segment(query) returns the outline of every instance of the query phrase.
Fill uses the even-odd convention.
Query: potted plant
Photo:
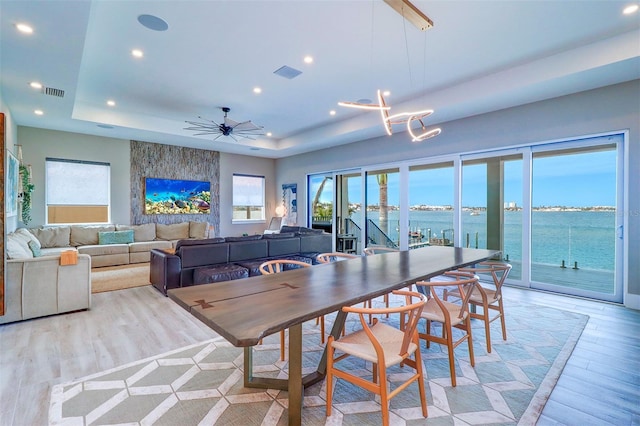
[[[20,198],[21,206],[21,217],[22,221],[26,226],[31,220],[31,194],[35,187],[31,182],[31,170],[30,166],[26,166],[21,164],[19,168],[21,188]]]

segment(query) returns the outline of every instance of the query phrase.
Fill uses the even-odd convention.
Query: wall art
[[[198,181],[150,178],[145,178],[145,214],[210,214],[210,208],[211,196],[210,189],[210,182],[206,181]]]

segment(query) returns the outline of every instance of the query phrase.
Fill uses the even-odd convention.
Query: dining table
[[[235,346],[244,348],[244,387],[288,390],[288,425],[301,425],[304,388],[324,379],[326,371],[326,348],[315,371],[302,377],[302,323],[337,311],[331,334],[338,340],[347,315],[340,308],[354,305],[383,295],[422,280],[428,280],[449,271],[499,257],[501,251],[441,246],[429,246],[421,248],[362,257],[267,275],[168,290],[168,297],[174,301]],[[288,378],[284,379],[253,376],[253,347],[265,337],[289,328],[288,367]]]

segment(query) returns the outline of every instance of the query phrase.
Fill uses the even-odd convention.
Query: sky
[[[532,168],[533,207],[552,206],[583,207],[596,206],[616,206],[616,150],[609,150],[557,156],[534,156]],[[453,167],[430,169],[411,172],[409,180],[409,205],[453,205]],[[486,205],[486,165],[481,164],[463,166],[463,207],[481,207]],[[517,206],[522,206],[522,160],[505,162],[504,177],[504,202],[515,202]],[[399,205],[399,173],[388,174],[388,202],[392,205]],[[368,196],[368,203],[374,205],[379,203],[379,192],[375,176],[369,176],[371,184]],[[361,197],[359,178],[350,180],[349,192],[351,201],[359,202]],[[331,202],[333,192],[325,190],[321,198],[322,202]]]

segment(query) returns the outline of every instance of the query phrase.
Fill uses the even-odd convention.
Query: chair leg
[[[502,298],[501,297],[498,301],[498,307],[500,315],[503,339],[505,341],[507,340],[506,325],[504,311],[502,300]]]
[[[281,330],[280,335],[280,352],[281,360],[284,361],[285,359],[285,331],[283,330]]]
[[[454,356],[454,349],[452,339],[452,330],[448,330],[447,347],[448,355],[450,370],[450,372],[452,387],[456,387],[457,384],[456,381],[455,363]],[[444,326],[443,324],[443,335],[444,333]]]
[[[388,308],[389,308],[389,293],[385,294],[383,299],[385,304],[385,307]],[[386,318],[389,318],[389,313],[386,313]]]
[[[372,308],[372,301],[371,299],[364,302],[363,303],[363,307],[366,308]],[[372,314],[368,314],[369,318],[369,324],[373,323],[372,322]]]
[[[415,361],[416,365],[416,370],[419,376],[418,381],[420,400],[421,398],[421,405],[423,417],[428,417],[428,413],[426,399],[426,394],[424,380],[424,374],[423,372],[421,355],[419,345],[419,340],[418,343],[418,348],[414,354]]]
[[[330,336],[327,343],[327,355],[326,378],[326,415],[327,417],[331,416],[332,405],[333,385],[333,370],[334,350],[331,344],[332,344],[333,338]]]
[[[468,344],[469,351],[470,361],[471,366],[474,367],[475,365],[474,355],[473,344],[472,331],[471,318],[467,317],[466,321],[466,325]]]
[[[379,389],[378,389],[381,400],[382,422],[383,426],[389,426],[389,402],[387,390],[386,369],[384,365],[378,364],[380,369],[379,374]]]
[[[485,330],[485,334],[487,350],[488,353],[491,353],[492,348],[491,347],[490,326],[490,321],[489,310],[488,305],[483,305],[482,310],[483,308],[483,318]]]

